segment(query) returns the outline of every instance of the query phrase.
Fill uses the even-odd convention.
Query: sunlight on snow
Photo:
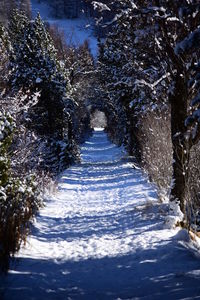
[[[149,209],[147,204],[154,200],[156,203],[156,193],[152,190],[152,186],[147,183],[140,170],[134,170],[123,149],[111,144],[104,133],[102,128],[95,128],[95,132],[88,142],[83,145],[81,154],[82,160],[81,164],[73,166],[64,172],[59,183],[58,192],[55,196],[55,198],[48,201],[48,205],[42,210],[35,226],[35,232],[29,240],[28,246],[19,254],[28,257],[59,260],[83,260],[91,258],[114,257],[136,252],[139,249],[153,248],[157,246],[158,241],[167,240],[171,235],[171,231],[154,231],[153,235],[148,233],[154,225],[147,223],[145,216],[145,210]],[[140,211],[136,209],[136,205],[140,205]],[[142,226],[143,235],[139,234]]]
[[[85,300],[104,299],[147,299],[151,300],[186,299],[199,299],[200,290],[199,286],[200,272],[200,264],[193,254],[185,248],[185,232],[171,229],[164,229],[167,204],[158,201],[154,190],[140,170],[133,168],[133,164],[122,148],[117,147],[109,142],[104,131],[96,129],[92,137],[83,145],[81,154],[82,162],[67,169],[60,178],[57,193],[47,198],[45,206],[37,217],[32,232],[25,247],[18,253],[17,264],[13,264],[8,276],[8,281],[5,287],[5,300],[60,299],[81,299]]]

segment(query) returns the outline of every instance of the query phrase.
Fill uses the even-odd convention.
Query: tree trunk
[[[136,116],[134,116],[134,110],[130,108],[129,104],[131,96],[132,95],[128,93],[128,94],[122,97],[121,98],[121,102],[125,109],[126,116],[127,118],[126,131],[128,134],[128,138],[129,138],[127,146],[128,146],[128,149],[129,155],[134,156],[138,162],[141,162],[141,150],[140,143],[138,138],[138,134],[137,121],[138,121]]]
[[[174,94],[169,97],[171,106],[171,134],[173,149],[173,182],[171,192],[171,200],[178,200],[180,204],[181,211],[185,214],[185,198],[186,190],[187,172],[188,154],[188,150],[187,143],[184,138],[184,134],[186,130],[185,123],[184,125],[187,115],[187,87],[185,79],[183,75],[177,74],[175,81]]]
[[[71,142],[73,138],[73,127],[71,117],[70,117],[68,121],[68,140]]]
[[[138,121],[136,116],[133,116],[133,111],[130,111],[130,116],[129,114],[130,122],[130,154],[136,158],[137,162],[141,163],[142,159],[142,155],[141,144],[138,137],[139,135],[139,131],[137,127],[137,125]]]

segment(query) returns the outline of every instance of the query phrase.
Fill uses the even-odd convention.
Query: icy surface
[[[98,56],[97,55],[98,50],[97,39],[94,35],[93,30],[93,23],[94,21],[90,18],[86,18],[83,14],[82,18],[72,19],[68,19],[64,18],[62,19],[52,18],[50,14],[50,10],[49,6],[45,3],[44,2],[38,3],[37,0],[33,0],[31,1],[32,5],[32,13],[34,18],[37,14],[39,12],[44,21],[46,21],[53,25],[57,25],[60,30],[64,33],[66,41],[68,45],[72,45],[76,47],[80,46],[86,40],[88,40],[89,44],[89,46],[94,57]]]
[[[9,300],[30,300],[83,299],[87,300],[128,299],[200,299],[200,262],[194,251],[189,251],[188,244],[188,233],[183,230],[166,229],[164,225],[167,203],[160,204],[152,187],[146,180],[141,171],[132,167],[132,163],[128,158],[122,148],[117,147],[109,142],[103,130],[96,129],[93,135],[82,147],[82,162],[69,168],[61,176],[57,193],[49,199],[37,218],[25,248],[21,249],[15,262],[11,267],[8,276],[0,281],[1,291],[0,299]]]

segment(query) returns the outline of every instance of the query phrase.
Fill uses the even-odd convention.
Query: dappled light
[[[168,204],[158,202],[156,192],[139,169],[134,169],[132,159],[126,155],[123,149],[111,144],[103,130],[97,129],[89,140],[83,144],[81,152],[81,163],[70,167],[62,175],[59,181],[57,193],[46,201],[46,207],[42,209],[32,229],[32,234],[25,248],[21,250],[17,258],[13,263],[9,272],[8,280],[4,282],[0,290],[6,300],[19,300],[23,294],[24,299],[67,299],[102,299],[139,298],[149,294],[149,299],[178,299],[177,295],[184,297],[199,294],[200,264],[196,259],[191,259],[191,253],[184,250],[185,234],[181,234],[176,230],[163,229]],[[37,285],[37,298],[35,298],[35,289]],[[183,265],[183,261],[189,262]]]
[[[0,215],[0,300],[187,300],[200,299],[200,96],[200,1],[107,0],[0,0]]]

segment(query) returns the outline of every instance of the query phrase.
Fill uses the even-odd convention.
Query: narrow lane
[[[1,289],[2,299],[9,300],[26,300],[83,299],[87,300],[128,299],[200,299],[200,261],[186,247],[187,236],[183,231],[164,229],[164,223],[167,204],[161,204],[157,199],[154,189],[147,181],[141,171],[133,168],[123,149],[111,144],[104,131],[96,130],[93,135],[82,147],[82,162],[69,168],[63,173],[58,186],[58,192],[46,201],[46,205],[41,211],[35,222],[31,235],[26,246],[19,253],[7,277],[1,280]]]

